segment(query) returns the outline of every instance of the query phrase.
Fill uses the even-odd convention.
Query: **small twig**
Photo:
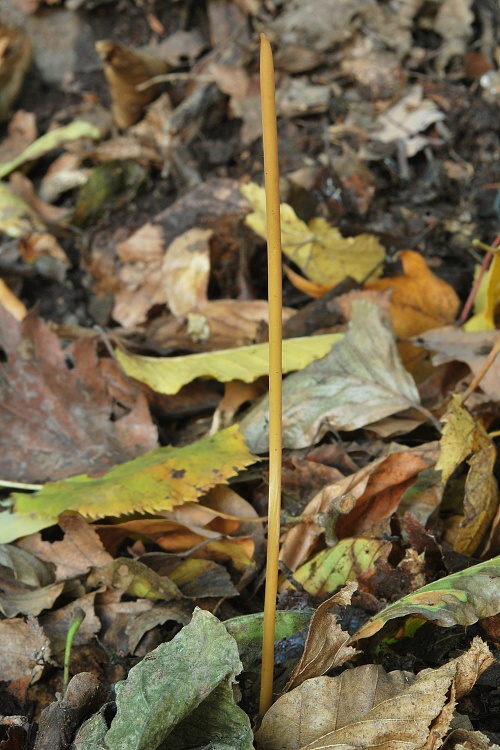
[[[478,292],[482,280],[485,274],[488,269],[494,254],[500,243],[500,235],[497,235],[491,247],[476,239],[472,243],[473,247],[480,249],[485,250],[486,254],[481,265],[479,272],[464,306],[457,324],[462,325],[467,320]]]
[[[14,482],[7,480],[0,480],[0,487],[4,487],[14,489],[26,490],[33,491],[38,491],[42,489],[44,485],[38,484],[31,484],[18,482]]]
[[[186,81],[184,80],[206,83],[214,83],[215,79],[212,75],[206,74],[180,73],[172,73],[170,74],[162,74],[151,78],[139,84],[135,87],[136,91],[142,91],[148,88],[164,82]]]
[[[461,398],[462,404],[468,399],[478,386],[486,373],[492,365],[497,355],[500,351],[500,335],[496,340],[489,354],[480,370],[473,379],[471,383]]]

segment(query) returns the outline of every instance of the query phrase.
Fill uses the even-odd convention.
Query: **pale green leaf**
[[[378,631],[390,620],[408,615],[417,615],[445,627],[460,625],[468,626],[483,618],[495,616],[500,613],[500,555],[484,562],[438,580],[420,588],[384,609],[371,619],[354,635],[352,640],[369,637]]]
[[[116,356],[127,375],[146,384],[157,392],[171,395],[177,393],[181,387],[199,377],[210,377],[222,382],[237,380],[252,382],[269,371],[269,347],[266,343],[232,349],[168,358],[157,358],[126,354],[116,349]],[[342,334],[327,334],[315,336],[283,340],[283,373],[298,370],[328,354],[334,344],[343,338]]]
[[[99,138],[101,134],[98,128],[85,120],[77,120],[65,126],[53,130],[40,137],[17,156],[10,161],[0,165],[0,179],[4,177],[20,167],[21,165],[39,158],[51,151],[60,147],[69,141],[73,141],[82,138],[90,138],[95,140]]]

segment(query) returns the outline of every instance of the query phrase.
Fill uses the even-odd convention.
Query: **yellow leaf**
[[[495,309],[500,301],[500,256],[497,252],[494,256],[491,267],[482,279],[479,291],[476,297],[474,306],[475,314],[463,326],[464,330],[469,331],[487,331],[496,329],[495,318]]]
[[[116,350],[116,355],[126,374],[146,384],[157,392],[171,395],[177,393],[182,386],[199,377],[212,377],[222,382],[236,380],[251,382],[268,373],[268,343],[244,347],[170,358],[160,358],[131,355]],[[326,334],[283,341],[283,372],[302,369],[312,362],[322,358],[329,353],[333,345],[343,338],[342,334]]]
[[[454,550],[470,557],[478,549],[495,516],[499,501],[499,490],[493,471],[496,459],[496,449],[481,423],[477,422],[463,406],[459,395],[454,395],[449,406],[440,443],[441,453],[435,469],[442,471],[442,480],[445,484],[457,467],[466,459],[470,467],[465,484],[464,503],[464,514],[459,526],[457,535],[454,542]]]
[[[311,281],[331,288],[348,276],[352,277],[357,281],[361,282],[370,274],[377,276],[381,273],[375,269],[385,260],[385,251],[375,236],[366,234],[346,238],[342,236],[338,229],[332,227],[322,218],[314,218],[307,224],[298,218],[292,207],[287,204],[281,204],[282,249],[284,254],[297,265]],[[254,208],[254,212],[246,216],[245,223],[262,237],[266,237],[265,190],[254,183],[250,183],[241,187],[242,192]]]
[[[154,449],[135,459],[115,466],[107,473],[98,477],[79,475],[65,480],[47,484],[38,492],[32,495],[13,493],[15,518],[24,517],[31,532],[30,522],[35,518],[39,518],[43,528],[56,524],[59,513],[71,510],[89,518],[96,519],[133,513],[146,513],[169,510],[173,507],[188,502],[194,502],[216,484],[224,483],[241,469],[253,463],[257,460],[249,451],[236,424],[210,437],[181,448],[166,447]],[[21,535],[25,534],[21,522],[13,527]],[[0,530],[0,542],[6,542],[6,537],[3,526]]]
[[[397,336],[401,338],[408,338],[431,329],[447,325],[453,323],[459,307],[459,299],[451,286],[431,272],[422,256],[416,252],[407,250],[401,252],[399,256],[403,265],[404,275],[379,280],[365,285],[366,289],[379,290],[393,289],[391,304],[391,314],[394,330]]]

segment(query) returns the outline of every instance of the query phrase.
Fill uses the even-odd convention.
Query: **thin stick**
[[[268,263],[269,331],[269,402],[270,406],[269,429],[269,479],[268,538],[262,656],[262,670],[260,700],[260,713],[265,713],[272,705],[276,603],[278,572],[280,524],[282,448],[282,268],[278,153],[273,56],[268,39],[261,33],[261,48],[260,71],[267,224]]]

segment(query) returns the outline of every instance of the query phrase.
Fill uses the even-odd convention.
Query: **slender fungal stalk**
[[[272,704],[275,628],[280,526],[282,445],[282,273],[278,150],[273,56],[268,39],[261,33],[260,82],[261,88],[267,227],[268,261],[269,335],[269,403],[270,407],[269,426],[269,484],[268,537],[262,656],[262,672],[260,698],[260,713],[265,713]]]

